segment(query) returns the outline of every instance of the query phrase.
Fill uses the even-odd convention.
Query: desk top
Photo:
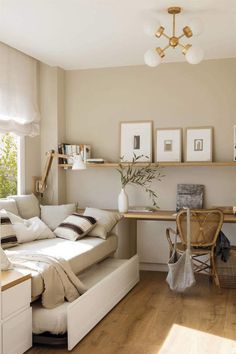
[[[151,212],[136,212],[138,211],[132,212],[128,212],[123,214],[124,218],[131,219],[142,220],[171,221],[175,221],[176,219],[176,211],[172,210],[157,210],[159,211]],[[236,223],[236,215],[232,214],[224,214],[224,222],[227,223]]]
[[[31,278],[31,274],[27,272],[28,273],[22,273],[13,269],[11,270],[1,271],[0,275],[1,289],[3,291],[8,289],[16,285],[21,283],[26,280]]]

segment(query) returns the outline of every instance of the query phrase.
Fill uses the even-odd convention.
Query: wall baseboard
[[[157,271],[166,272],[168,271],[168,267],[167,264],[155,263],[147,263],[141,262],[139,266],[139,269],[145,271]]]

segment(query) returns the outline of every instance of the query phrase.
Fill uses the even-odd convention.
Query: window
[[[22,192],[22,186],[24,181],[23,166],[23,161],[24,161],[22,152],[23,150],[23,139],[16,135],[9,133],[4,134],[0,134],[0,198],[10,195],[18,194]]]

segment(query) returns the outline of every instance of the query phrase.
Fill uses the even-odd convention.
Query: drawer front
[[[11,318],[11,319],[6,321],[2,326],[2,342],[3,354],[19,354],[23,353],[29,349],[32,345],[32,309],[30,308],[21,312],[16,316]]]
[[[1,297],[2,313],[2,319],[4,319],[18,311],[22,309],[26,308],[30,306],[31,296],[31,280],[27,280],[6,290],[1,293],[2,299]]]

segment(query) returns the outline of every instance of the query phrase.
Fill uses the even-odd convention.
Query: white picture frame
[[[139,159],[139,162],[152,162],[152,129],[153,121],[131,121],[129,122],[120,122],[120,159],[124,162],[131,162],[134,156],[134,155],[139,156],[143,155],[143,157]]]
[[[160,128],[156,129],[156,151],[155,158],[156,162],[181,162],[182,156],[182,129],[180,128]]]
[[[212,161],[212,157],[213,133],[213,127],[192,127],[186,129],[186,162],[210,162]]]

